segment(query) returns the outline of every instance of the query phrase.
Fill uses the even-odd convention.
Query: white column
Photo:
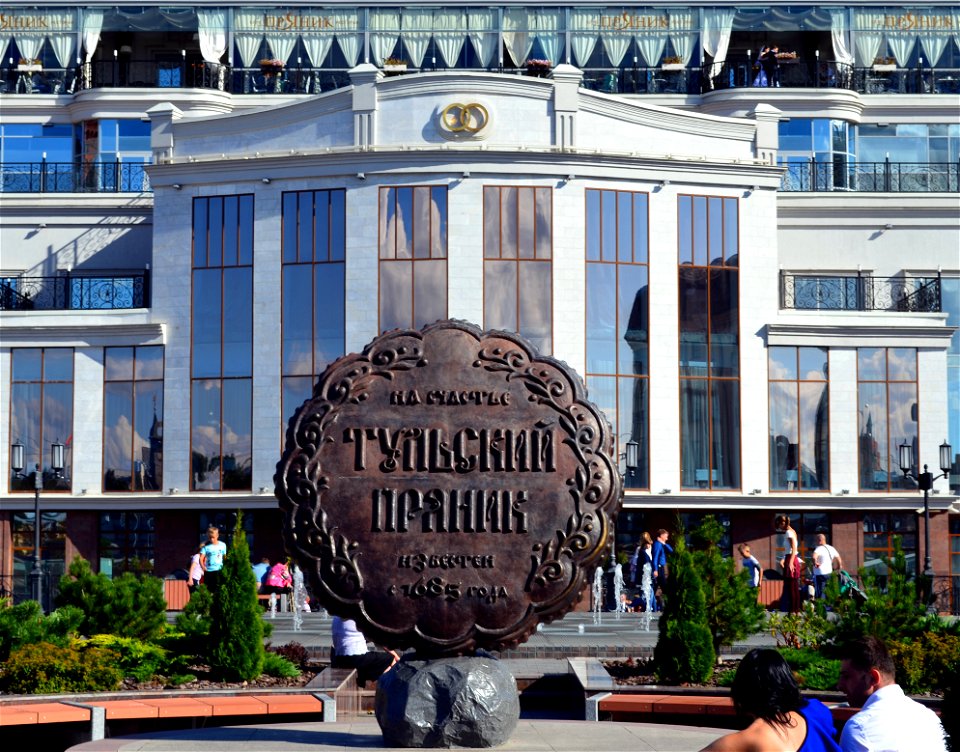
[[[857,493],[859,488],[858,473],[858,405],[857,382],[857,350],[853,348],[830,348],[829,355],[830,488],[836,494],[847,488],[851,493]]]
[[[89,494],[101,493],[102,487],[103,443],[104,352],[102,347],[75,348],[74,359],[74,387],[73,432],[71,441],[72,457],[72,491],[75,495],[86,489]],[[64,436],[58,439],[65,443],[68,437]],[[54,441],[59,437],[49,437]]]

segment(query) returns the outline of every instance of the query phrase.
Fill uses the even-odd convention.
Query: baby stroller
[[[846,570],[839,570],[837,573],[839,580],[841,595],[848,595],[860,604],[864,604],[867,600],[867,596],[859,586],[854,578]]]

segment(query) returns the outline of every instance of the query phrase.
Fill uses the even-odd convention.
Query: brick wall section
[[[80,556],[90,562],[93,569],[97,572],[98,560],[98,552],[97,548],[99,528],[99,513],[95,511],[74,511],[66,514],[65,566],[69,567],[70,563],[76,556]]]
[[[166,511],[155,514],[155,532],[158,545],[154,553],[155,559],[154,574],[163,577],[177,569],[187,569],[192,555],[200,543],[198,514],[181,511]]]

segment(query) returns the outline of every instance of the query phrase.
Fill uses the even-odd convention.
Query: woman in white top
[[[399,657],[395,651],[368,651],[366,637],[358,630],[354,620],[334,616],[332,622],[332,630],[333,646],[331,656],[331,666],[335,668],[357,668],[358,684],[362,687],[369,681],[374,681],[396,663]]]
[[[784,583],[781,601],[781,609],[793,613],[801,611],[801,599],[799,587],[803,568],[802,561],[799,557],[798,540],[796,531],[791,527],[789,516],[785,514],[777,514],[774,519],[774,529],[782,539],[777,541],[786,551],[783,561],[783,571]]]

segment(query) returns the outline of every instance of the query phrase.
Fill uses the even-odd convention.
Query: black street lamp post
[[[614,528],[611,535],[610,556],[610,562],[604,578],[606,593],[604,604],[605,609],[609,611],[616,611],[618,607],[615,596],[615,574],[617,562],[616,549],[616,527],[614,522]],[[639,464],[639,443],[633,439],[625,443],[625,452],[620,455],[620,459],[624,460],[627,475],[632,477]],[[621,499],[626,486],[624,481],[621,491]]]
[[[40,605],[45,612],[43,600],[43,585],[44,575],[41,554],[41,532],[42,522],[40,504],[40,496],[43,485],[43,474],[41,466],[38,462],[35,466],[34,489],[34,560],[30,575],[32,596]],[[25,468],[25,449],[23,443],[17,442],[11,446],[11,465],[15,475],[20,476]],[[51,467],[57,478],[64,468],[65,446],[58,441],[51,444]]]
[[[913,446],[906,443],[899,445],[899,460],[900,468],[905,477],[912,478],[917,481],[918,489],[923,491],[924,499],[924,563],[923,576],[930,584],[934,575],[931,556],[930,540],[929,492],[932,488],[934,481],[942,477],[948,477],[952,464],[951,460],[952,448],[950,444],[945,441],[939,446],[939,458],[941,473],[934,476],[928,469],[928,465],[924,464],[922,473],[916,473],[910,472],[914,466]]]

